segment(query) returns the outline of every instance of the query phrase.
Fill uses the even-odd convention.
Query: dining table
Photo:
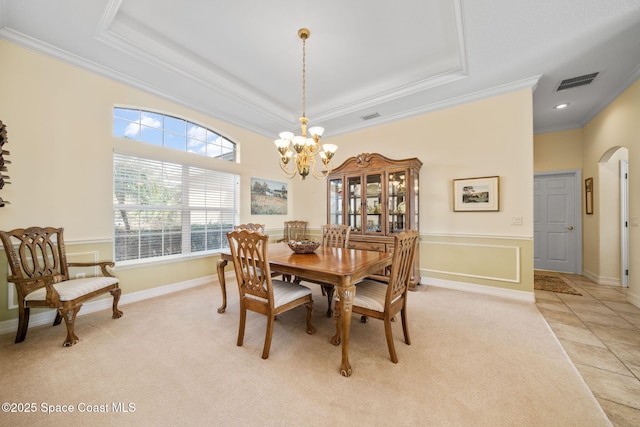
[[[383,252],[320,246],[313,253],[303,254],[293,252],[286,242],[280,243],[270,243],[268,247],[268,257],[271,270],[292,277],[296,276],[334,285],[338,296],[334,312],[334,318],[338,326],[336,335],[329,340],[336,346],[341,344],[342,355],[340,373],[346,377],[351,376],[352,370],[348,355],[352,305],[358,282],[370,275],[382,272],[387,266],[391,265],[392,254],[388,252]],[[217,266],[217,270],[222,296],[222,304],[218,309],[218,313],[225,313],[227,302],[225,272],[225,268],[229,261],[234,262],[229,248],[221,250]]]

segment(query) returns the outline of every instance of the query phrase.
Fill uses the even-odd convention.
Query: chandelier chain
[[[302,37],[303,42],[302,75],[302,116],[306,118],[306,107],[305,109],[306,103],[306,37]]]

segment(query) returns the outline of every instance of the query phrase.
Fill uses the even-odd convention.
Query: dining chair
[[[7,281],[15,284],[18,307],[18,328],[15,343],[24,341],[27,334],[31,308],[50,308],[57,309],[53,325],[58,325],[64,320],[68,332],[62,346],[67,347],[74,345],[80,341],[75,332],[76,317],[83,304],[89,300],[107,293],[113,297],[112,310],[112,319],[119,319],[124,314],[118,308],[121,291],[118,279],[110,271],[116,264],[111,261],[81,262],[68,262],[64,237],[64,228],[44,227],[35,227],[6,231],[0,231],[0,236],[10,269]],[[70,267],[92,268],[96,274],[87,274],[87,277],[75,277],[69,272]]]
[[[267,326],[262,358],[268,359],[272,339],[275,320],[277,315],[302,305],[306,306],[307,312],[306,329],[308,334],[315,334],[315,329],[311,323],[313,304],[311,289],[302,285],[272,278],[269,264],[268,251],[268,235],[255,231],[245,229],[232,231],[227,233],[230,248],[239,291],[240,318],[237,345],[242,347],[246,322],[246,314],[248,310],[267,316]]]
[[[277,242],[287,242],[291,240],[297,240],[295,241],[305,240],[307,235],[307,230],[308,222],[299,220],[294,220],[290,221],[285,221],[284,223],[283,238]]]
[[[352,306],[352,313],[383,320],[384,324],[387,344],[391,359],[394,364],[398,362],[392,335],[391,322],[395,315],[400,312],[405,343],[410,346],[410,340],[407,321],[407,297],[412,271],[412,267],[419,238],[419,232],[415,230],[410,230],[395,235],[391,272],[389,276],[370,276],[357,284]],[[341,335],[340,322],[336,322],[337,332],[337,338]]]
[[[322,234],[322,246],[338,248],[346,248],[348,244],[350,235],[351,227],[347,225],[329,224],[321,226]],[[321,285],[323,295],[327,295],[328,305],[327,311],[326,313],[327,317],[331,317],[333,312],[332,304],[334,293],[334,286],[331,284],[309,279],[298,277],[294,280],[298,283],[303,280]]]

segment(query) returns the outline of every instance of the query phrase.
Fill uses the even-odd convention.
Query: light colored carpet
[[[113,321],[108,310],[78,317],[76,331],[81,343],[71,348],[61,348],[65,326],[32,328],[22,344],[13,344],[14,335],[0,336],[0,401],[37,404],[37,413],[0,414],[3,425],[104,425],[331,426],[415,425],[455,426],[606,426],[609,421],[534,304],[426,286],[409,294],[411,347],[403,343],[400,322],[393,326],[399,364],[390,362],[382,322],[374,319],[365,325],[353,318],[349,357],[355,374],[349,379],[339,376],[340,349],[327,342],[336,329],[332,320],[325,317],[326,301],[314,285],[314,325],[318,332],[312,336],[305,334],[304,307],[280,316],[277,320],[269,360],[261,360],[266,318],[249,312],[244,347],[236,347],[238,319],[237,292],[232,281],[229,305],[225,314],[215,312],[221,300],[217,283],[166,296],[122,306],[124,317]],[[74,414],[42,414],[42,404],[74,406]],[[108,406],[109,413],[78,413],[84,404]],[[135,412],[114,413],[112,404],[135,404]]]

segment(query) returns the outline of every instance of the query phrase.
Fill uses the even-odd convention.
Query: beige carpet
[[[539,290],[559,293],[563,293],[581,296],[582,294],[572,287],[563,277],[557,275],[553,275],[538,273],[534,273],[534,289]]]
[[[168,296],[122,306],[124,317],[114,321],[107,310],[78,317],[76,331],[81,343],[71,348],[61,348],[65,326],[30,329],[25,342],[13,345],[13,335],[0,335],[0,401],[37,404],[37,413],[0,413],[2,425],[107,425],[166,426],[170,425],[275,426],[418,426],[599,426],[610,425],[603,411],[570,361],[534,304],[426,286],[409,295],[411,346],[404,345],[399,321],[394,327],[399,364],[390,363],[382,322],[371,320],[368,324],[353,321],[350,353],[354,376],[345,379],[339,375],[340,349],[327,343],[334,330],[333,321],[325,317],[326,301],[313,286],[317,309],[314,313],[315,336],[304,333],[304,308],[282,315],[277,321],[269,360],[260,359],[265,329],[265,317],[249,313],[244,347],[235,346],[238,321],[237,292],[230,292],[230,304],[225,314],[216,313],[220,300],[218,285],[207,285]],[[75,412],[48,415],[41,412],[43,405],[73,405]],[[86,405],[107,405],[109,413],[77,412]],[[135,412],[113,413],[113,404],[135,405]]]

